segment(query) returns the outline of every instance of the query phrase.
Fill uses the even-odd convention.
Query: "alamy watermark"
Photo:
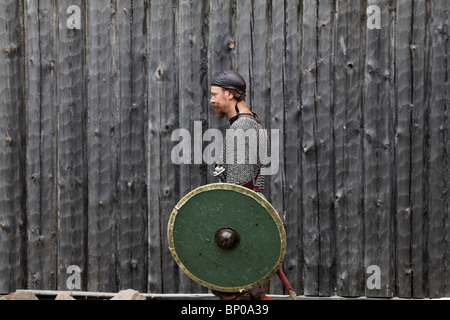
[[[381,29],[381,8],[377,5],[369,5],[366,10],[367,16],[367,28],[371,30],[376,29]],[[81,10],[79,6],[75,5],[71,5],[67,8],[66,13],[70,15],[66,21],[66,25],[68,29],[72,30],[77,29],[81,29]]]
[[[81,10],[79,6],[75,5],[72,5],[67,8],[67,14],[71,14],[68,18],[66,22],[66,24],[67,28],[72,30],[75,29],[81,29]]]
[[[367,19],[367,29],[381,29],[381,11],[379,5],[369,5],[366,11],[368,16]],[[75,5],[70,5],[67,9],[67,14],[71,14],[66,21],[67,28],[72,30],[75,29],[81,29],[81,10],[79,6]]]
[[[67,269],[66,273],[71,275],[67,278],[66,283],[67,289],[72,290],[80,290],[81,288],[81,269],[79,266],[75,265],[69,265]]]
[[[369,5],[367,9],[367,13],[368,17],[367,20],[367,28],[372,30],[373,29],[381,29],[381,10],[379,6],[375,5]]]
[[[367,274],[371,274],[367,279],[366,284],[367,288],[371,290],[374,289],[381,289],[381,270],[379,266],[375,265],[370,265],[367,269]]]
[[[171,140],[179,143],[174,146],[171,152],[171,159],[173,163],[177,165],[186,164],[201,164],[205,163],[209,165],[215,164],[221,156],[223,148],[224,141],[226,141],[226,158],[221,160],[228,164],[254,164],[261,163],[262,167],[261,174],[270,176],[278,173],[279,169],[280,134],[278,129],[271,129],[269,135],[269,130],[265,129],[227,129],[224,138],[222,132],[218,129],[209,129],[202,133],[202,121],[195,121],[193,133],[186,129],[177,129],[172,132]],[[204,142],[210,142],[205,148],[202,148]],[[268,145],[270,142],[270,149]]]

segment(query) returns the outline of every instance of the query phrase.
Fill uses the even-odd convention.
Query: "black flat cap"
[[[212,81],[211,86],[215,86],[223,88],[227,90],[234,90],[238,92],[240,95],[245,94],[246,90],[246,83],[242,76],[235,72],[230,70],[231,71],[225,71],[223,72]]]

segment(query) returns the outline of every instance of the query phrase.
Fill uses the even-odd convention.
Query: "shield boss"
[[[254,192],[238,185],[221,183],[203,186],[187,194],[177,205],[171,215],[168,228],[169,248],[176,262],[185,273],[193,280],[208,288],[224,292],[235,292],[252,289],[269,280],[277,271],[280,267],[284,258],[286,247],[285,231],[281,220],[278,214],[271,204]]]

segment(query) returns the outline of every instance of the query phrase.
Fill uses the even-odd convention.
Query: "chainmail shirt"
[[[261,170],[267,162],[268,142],[267,134],[262,129],[264,128],[252,117],[245,117],[241,116],[234,122],[227,131],[223,144],[222,155],[223,166],[225,170],[224,174],[225,180],[224,182],[234,184],[243,185],[251,181],[257,177],[253,184],[254,187],[264,190],[265,178]],[[263,193],[257,193],[264,197]]]

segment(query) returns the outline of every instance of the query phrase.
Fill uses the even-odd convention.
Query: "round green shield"
[[[284,258],[286,247],[286,238],[283,224],[278,214],[268,201],[249,189],[237,185],[220,183],[202,186],[186,195],[177,205],[171,215],[168,228],[169,248],[176,262],[185,273],[193,280],[208,288],[224,292],[236,292],[253,289],[267,281],[275,274],[280,267]]]

